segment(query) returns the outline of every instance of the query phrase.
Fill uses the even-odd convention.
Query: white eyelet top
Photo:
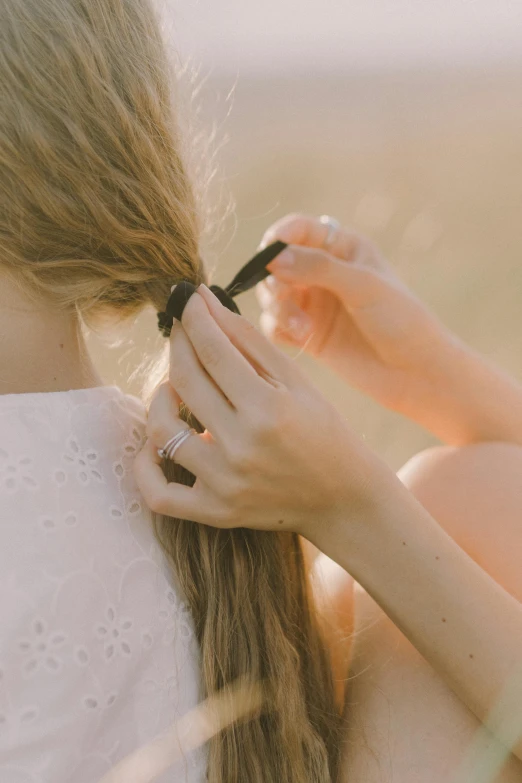
[[[158,735],[200,701],[199,654],[189,610],[178,590],[151,528],[151,519],[134,482],[131,462],[143,442],[145,413],[141,403],[113,386],[67,392],[0,396],[0,782],[5,783],[96,783],[120,760]],[[157,779],[161,783],[202,783],[206,778],[205,753],[201,750]]]

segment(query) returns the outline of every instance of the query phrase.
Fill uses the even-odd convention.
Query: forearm
[[[439,362],[434,361],[431,371],[418,383],[411,384],[412,392],[406,396],[398,410],[434,434],[442,441],[451,445],[460,446],[483,441],[502,441],[522,444],[522,387],[512,378],[480,355],[458,341],[449,342]]]
[[[389,479],[385,493],[380,493],[385,500],[376,502],[372,510],[347,524],[339,523],[323,528],[314,542],[326,554],[341,565],[367,590],[410,641],[456,692],[463,701],[513,753],[522,759],[522,606],[490,577],[448,536],[398,480]]]

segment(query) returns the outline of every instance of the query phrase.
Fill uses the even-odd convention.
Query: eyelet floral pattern
[[[113,606],[108,606],[105,612],[106,622],[97,626],[95,633],[98,638],[104,642],[104,655],[108,660],[119,654],[126,656],[132,655],[132,648],[129,639],[129,632],[133,626],[133,620],[128,618],[124,619],[119,619]]]
[[[143,444],[145,412],[140,402],[112,387],[61,393],[0,396],[0,586],[3,594],[0,634],[0,781],[21,783],[95,783],[121,759],[166,730],[200,700],[199,653],[188,606],[175,587],[166,562],[152,532],[151,520],[133,480],[132,461]],[[157,779],[161,783],[202,783],[206,778],[206,752],[198,751]]]
[[[69,449],[63,456],[64,461],[74,467],[78,480],[85,485],[90,483],[93,479],[99,482],[103,482],[103,478],[97,466],[98,460],[98,455],[96,451],[92,449],[87,449],[86,451],[82,451],[77,441],[72,439],[69,441]]]
[[[33,473],[33,459],[27,455],[14,457],[4,449],[0,449],[0,486],[3,492],[13,494],[21,490],[31,491],[37,489],[38,485]]]
[[[49,673],[57,673],[62,669],[63,659],[59,652],[67,640],[67,634],[63,631],[48,632],[47,623],[42,619],[37,619],[32,623],[31,636],[19,639],[17,645],[21,658],[23,671],[26,676],[33,676],[42,669]]]

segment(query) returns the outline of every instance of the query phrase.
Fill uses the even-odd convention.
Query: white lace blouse
[[[131,466],[144,434],[144,411],[139,401],[112,387],[65,392],[0,396],[0,783],[96,783],[121,759],[168,728],[176,720],[199,701],[198,650],[189,611],[173,581],[151,528],[151,521],[134,482]],[[201,783],[206,779],[205,758],[202,750],[157,779],[162,783]]]

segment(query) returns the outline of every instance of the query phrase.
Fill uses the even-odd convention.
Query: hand
[[[272,226],[264,236],[263,246],[278,239],[292,245],[269,266],[273,276],[257,287],[262,311],[261,323],[263,330],[271,339],[301,347],[330,366],[352,385],[373,397],[384,406],[417,418],[414,406],[434,387],[444,384],[447,364],[456,352],[457,341],[398,278],[389,264],[369,240],[345,229],[337,231],[328,252],[322,247],[329,228],[314,218],[290,215]]]
[[[156,512],[223,528],[240,527],[298,532],[316,543],[318,528],[340,519],[345,524],[348,510],[355,519],[375,497],[378,472],[389,472],[350,430],[341,416],[303,376],[297,367],[242,317],[228,311],[205,286],[201,286],[185,308],[182,324],[176,322],[171,335],[170,381],[159,388],[150,407],[147,430],[149,440],[135,462],[136,479],[147,504]],[[178,415],[182,400],[206,429],[203,434],[190,436],[176,452],[176,460],[197,477],[193,488],[166,481],[157,450],[186,425]]]

